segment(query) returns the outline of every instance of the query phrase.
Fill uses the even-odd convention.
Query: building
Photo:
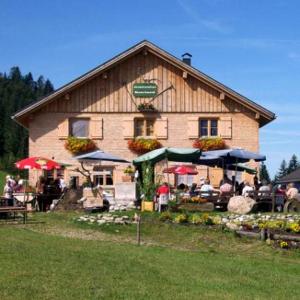
[[[273,113],[201,72],[191,65],[191,56],[187,53],[183,56],[183,60],[177,58],[147,40],[143,41],[55,91],[50,95],[26,107],[14,115],[13,119],[29,130],[29,155],[52,158],[59,162],[74,164],[71,154],[65,149],[64,145],[68,136],[88,137],[96,142],[100,149],[131,161],[136,155],[128,149],[128,140],[140,135],[150,139],[155,138],[164,146],[181,147],[192,147],[193,141],[202,136],[220,136],[229,147],[240,147],[253,151],[259,151],[259,128],[271,122],[275,117]],[[103,164],[95,169],[95,178],[105,185],[110,185],[121,180],[125,165]],[[142,112],[138,109],[141,103],[152,104],[156,111]],[[70,176],[80,176],[68,166],[64,173],[67,181]],[[206,175],[206,168],[199,173]],[[35,171],[30,178],[34,180]],[[210,172],[212,177],[215,172]]]
[[[295,187],[297,187],[299,191],[300,189],[300,168],[297,168],[297,169],[293,171],[289,174],[278,179],[277,182],[277,183],[287,185],[285,184],[294,183]]]

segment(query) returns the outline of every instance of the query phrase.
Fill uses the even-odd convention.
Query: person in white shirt
[[[242,191],[242,196],[247,197],[249,196],[249,192],[254,191],[254,189],[250,184],[249,182],[245,181],[243,190]]]
[[[206,197],[207,197],[211,194],[208,192],[210,192],[214,190],[211,184],[210,185],[210,180],[208,179],[207,178],[202,186],[201,185],[200,191],[201,193],[202,191],[201,196]],[[207,192],[208,193],[203,193],[203,192]]]

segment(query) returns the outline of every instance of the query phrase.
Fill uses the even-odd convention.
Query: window
[[[199,123],[199,129],[200,137],[211,136],[218,136],[218,120],[216,119],[201,119]]]
[[[75,119],[71,119],[70,122],[70,134],[71,136],[80,138],[89,137],[89,119],[83,118],[81,119],[77,118]]]
[[[95,186],[99,185],[104,186],[108,186],[113,185],[113,167],[103,167],[95,166],[93,170],[93,182]]]
[[[135,136],[154,136],[154,129],[155,119],[135,119]]]

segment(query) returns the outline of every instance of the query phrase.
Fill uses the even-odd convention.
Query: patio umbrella
[[[79,155],[72,158],[81,161],[105,161],[116,162],[129,163],[129,161],[105,152],[101,150],[98,150],[80,155]]]
[[[209,151],[203,152],[199,159],[198,163],[210,166],[214,166],[215,165],[224,168],[224,167],[235,171],[239,171],[239,163],[243,163],[247,162],[251,160],[258,162],[266,160],[266,156],[240,148],[234,149],[229,149]],[[234,186],[235,188],[235,181]]]
[[[60,169],[61,167],[58,163],[52,160],[42,157],[31,157],[24,159],[15,163],[15,166],[19,169],[23,170],[24,169],[30,169],[41,170],[39,169],[47,170]]]
[[[248,151],[240,148],[236,148],[238,149],[227,149],[221,150],[207,151],[202,153],[201,158],[204,159],[208,159],[219,158],[223,160],[225,165],[226,164],[230,164],[234,163],[247,162],[251,160],[258,162],[267,160],[265,156],[257,153]]]
[[[199,173],[196,170],[190,167],[186,166],[172,166],[174,167],[167,168],[163,170],[163,173],[169,173],[181,175],[196,175]]]

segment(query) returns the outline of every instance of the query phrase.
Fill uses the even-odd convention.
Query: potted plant
[[[141,211],[153,211],[154,209],[154,199],[156,192],[157,185],[154,182],[154,169],[153,165],[149,162],[144,162],[142,165],[142,181],[139,181],[138,184],[139,189],[142,199]]]
[[[154,104],[148,103],[142,103],[138,105],[137,108],[140,112],[155,112],[158,110],[152,105]]]
[[[129,166],[125,168],[123,172],[124,172],[124,175],[122,177],[122,181],[125,182],[132,182],[132,179],[134,175],[134,170],[132,166]]]

